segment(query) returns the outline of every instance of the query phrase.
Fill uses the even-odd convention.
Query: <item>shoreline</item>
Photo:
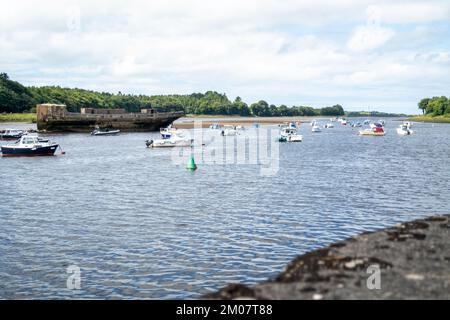
[[[430,117],[432,116],[416,116],[408,118],[408,121],[417,122],[436,123],[450,123],[450,117],[442,116]]]
[[[297,257],[288,264],[283,272],[274,278],[255,285],[231,284],[215,292],[203,295],[203,299],[252,299],[277,300],[306,299],[312,300],[333,299],[450,299],[450,228],[450,215],[441,215],[416,220],[399,224],[396,226],[372,232],[367,232],[345,240],[332,244],[327,247],[311,251]],[[380,288],[368,288],[370,273],[374,265],[378,266]]]

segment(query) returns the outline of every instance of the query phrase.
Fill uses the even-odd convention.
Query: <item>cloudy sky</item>
[[[292,0],[178,0],[128,1],[72,0],[48,1],[0,0],[0,72],[6,72],[14,79],[28,85],[57,85],[115,92],[151,94],[188,93],[215,90],[226,94],[232,99],[239,95],[248,103],[263,99],[275,104],[324,106],[339,103],[349,110],[374,110],[416,113],[418,100],[425,96],[450,95],[450,0],[419,0],[377,1],[355,0],[316,0],[312,1]]]

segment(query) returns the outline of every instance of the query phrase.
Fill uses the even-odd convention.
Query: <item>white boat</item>
[[[213,130],[219,130],[221,127],[222,126],[218,123],[215,123],[211,124],[209,128]]]
[[[316,124],[315,123],[312,127],[311,131],[315,133],[318,133],[322,131],[318,125]]]
[[[172,125],[170,125],[166,128],[162,128],[161,127],[160,132],[162,139],[169,139],[171,138],[173,134],[179,134],[179,131],[175,128],[172,127]]]
[[[303,140],[303,136],[298,134],[297,131],[297,129],[293,128],[285,127],[281,129],[279,138],[278,139],[279,142],[302,142]]]
[[[359,133],[359,135],[366,136],[383,136],[385,135],[385,131],[383,127],[381,125],[368,129],[360,130]]]
[[[235,126],[227,125],[225,125],[221,133],[222,136],[235,136],[239,134],[239,133]]]
[[[325,129],[330,128],[334,128],[334,124],[330,123],[328,123],[324,125],[324,127]]]
[[[399,126],[400,127],[396,129],[398,134],[401,135],[410,135],[414,133],[414,132],[411,128],[411,123],[407,122],[405,122]]]
[[[176,147],[192,147],[194,141],[195,140],[184,137],[181,133],[177,133],[176,134],[172,134],[170,138],[163,139],[149,140],[146,141],[146,146],[149,148],[155,148]]]
[[[90,135],[97,136],[115,135],[116,135],[120,133],[120,130],[111,130],[107,129],[104,131],[99,130],[101,129],[96,129],[90,133],[92,134]]]
[[[371,121],[369,119],[365,119],[367,120],[364,120],[363,124],[365,125],[369,125]]]

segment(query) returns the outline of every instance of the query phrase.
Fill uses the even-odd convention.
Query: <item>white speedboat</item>
[[[410,135],[414,133],[414,132],[411,128],[411,123],[407,122],[404,122],[403,124],[399,126],[400,127],[396,129],[398,134],[401,135]]]
[[[162,139],[169,139],[171,138],[173,134],[177,134],[181,133],[177,129],[172,127],[172,125],[170,125],[166,128],[162,128],[161,127],[160,132]]]
[[[324,125],[325,130],[326,129],[330,128],[334,128],[334,124],[332,123],[328,123]]]
[[[285,127],[281,129],[279,138],[278,139],[279,142],[302,142],[303,140],[303,136],[298,134],[297,131],[297,129],[293,128]]]
[[[239,134],[239,133],[235,126],[227,125],[226,125],[221,132],[221,135],[224,136],[235,136]]]
[[[103,131],[99,129],[95,129],[95,130],[91,132],[91,135],[96,136],[103,136],[112,135],[116,135],[120,133],[120,130],[111,130],[107,129]]]
[[[366,136],[383,136],[385,135],[385,131],[383,127],[384,126],[379,125],[369,129],[366,129],[359,131],[359,135]]]
[[[312,127],[311,131],[314,133],[318,133],[322,131],[318,125],[316,124],[315,123]]]
[[[211,124],[209,128],[213,130],[219,130],[221,127],[222,126],[218,123],[215,123]]]
[[[145,145],[149,148],[157,148],[176,147],[192,147],[193,145],[194,140],[185,137],[181,134],[172,134],[170,138],[166,139],[147,140]]]

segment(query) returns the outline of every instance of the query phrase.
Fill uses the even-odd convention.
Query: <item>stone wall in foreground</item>
[[[215,299],[236,299],[240,298],[259,299],[420,299],[450,299],[450,215],[432,217],[404,223],[394,227],[371,233],[365,233],[330,246],[301,255],[288,264],[285,270],[274,279],[255,285],[231,284],[215,293],[207,294],[202,298]]]

